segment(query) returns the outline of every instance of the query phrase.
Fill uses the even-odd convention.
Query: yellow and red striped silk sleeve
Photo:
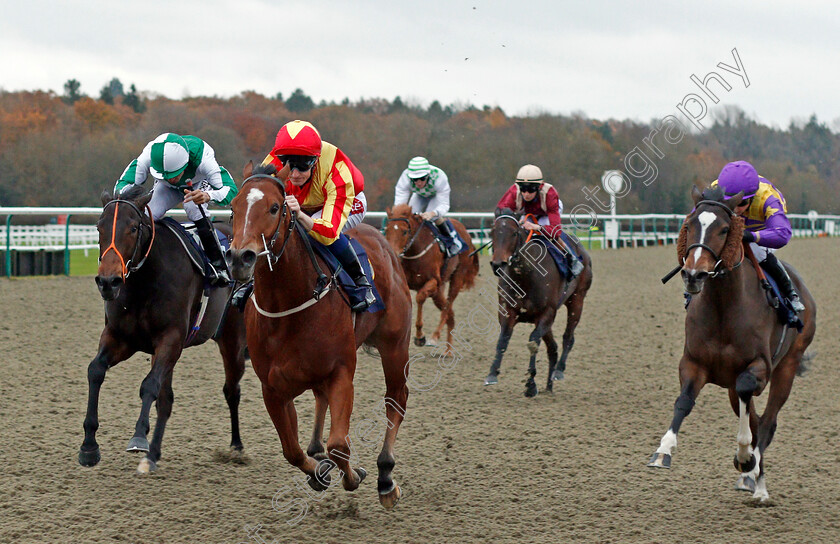
[[[310,233],[321,243],[329,245],[337,239],[348,219],[355,196],[355,190],[351,170],[343,160],[337,159],[330,169],[322,174],[325,178],[322,184],[324,203],[321,217],[314,220],[314,225]]]

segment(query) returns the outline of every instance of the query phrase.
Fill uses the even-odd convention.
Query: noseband
[[[115,209],[112,227],[112,236],[111,243],[99,257],[100,264],[102,259],[109,251],[113,250],[120,260],[122,266],[121,273],[124,281],[131,273],[139,269],[145,262],[150,252],[154,242],[155,236],[155,225],[151,210],[148,205],[145,208],[148,213],[151,225],[150,230],[150,239],[148,248],[142,259],[135,265],[131,265],[136,259],[140,248],[143,228],[149,228],[143,223],[144,214],[134,202],[128,200],[116,198],[107,203],[103,208],[103,213],[111,204],[115,204]],[[126,204],[138,214],[140,218],[138,231],[138,238],[131,258],[127,262],[116,246],[116,227],[120,203]]]
[[[389,218],[387,222],[398,221],[404,222],[407,224],[410,237],[408,241],[404,246],[398,256],[403,259],[409,260],[418,259],[427,253],[435,244],[434,240],[418,254],[410,256],[406,256],[407,251],[409,250],[416,240],[416,239],[426,222],[425,219],[412,235],[411,228],[411,223],[409,219],[405,218]]]
[[[494,219],[494,226],[499,220],[506,219],[514,221],[517,227],[515,233],[516,233],[517,241],[514,249],[509,258],[501,263],[510,265],[513,262],[519,259],[519,254],[524,246],[521,230],[522,230],[519,225],[519,219],[511,215],[504,214],[506,215],[500,215]]]
[[[284,198],[281,214],[275,231],[271,239],[267,242],[264,234],[261,234],[264,250],[257,255],[257,257],[266,255],[270,271],[273,271],[273,267],[282,255],[294,229],[297,223],[297,216],[296,212],[291,212],[291,218],[285,238],[278,253],[274,253],[274,244],[279,235],[283,221],[289,210]],[[280,186],[282,192],[285,198],[285,188],[281,181],[273,176],[265,174],[256,174],[249,177],[244,181],[242,186],[251,181],[259,179],[268,179],[276,183]]]

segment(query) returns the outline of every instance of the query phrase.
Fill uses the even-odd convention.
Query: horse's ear
[[[153,194],[154,193],[150,191],[143,195],[138,198],[135,203],[138,207],[142,209],[146,207],[151,199]]]
[[[110,192],[104,189],[100,196],[100,199],[103,206],[107,205],[114,198]]]
[[[243,178],[245,179],[249,178],[252,174],[254,168],[254,164],[252,160],[249,160],[247,164],[246,163],[243,169]]]
[[[697,205],[702,198],[702,194],[701,192],[696,185],[692,186],[691,196],[694,202],[695,206]]]
[[[735,195],[724,201],[724,202],[729,209],[734,211],[735,207],[736,207],[742,202],[744,193],[743,190]]]
[[[386,216],[391,216],[392,208],[389,206],[387,206],[385,210],[386,212]]]
[[[499,217],[500,214],[501,216],[502,210],[502,209],[498,207],[497,207],[494,212],[494,217]]]

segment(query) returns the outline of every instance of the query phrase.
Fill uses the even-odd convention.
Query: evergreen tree
[[[311,98],[304,93],[302,89],[297,88],[285,103],[288,110],[295,113],[305,113],[313,109],[315,104]]]
[[[75,79],[69,79],[64,85],[64,94],[62,98],[63,101],[68,104],[73,104],[77,101],[84,96],[84,95],[79,92],[80,86],[81,85],[79,81]]]

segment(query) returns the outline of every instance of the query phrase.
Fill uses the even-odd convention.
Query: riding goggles
[[[284,166],[288,165],[290,169],[296,169],[301,172],[309,171],[314,166],[318,159],[318,156],[298,155],[280,155],[276,157]]]
[[[525,183],[519,182],[518,186],[521,192],[534,193],[539,191],[541,183]]]
[[[411,178],[411,179],[413,183],[424,182],[428,181],[429,177],[429,174],[427,174],[421,177],[413,178]]]

